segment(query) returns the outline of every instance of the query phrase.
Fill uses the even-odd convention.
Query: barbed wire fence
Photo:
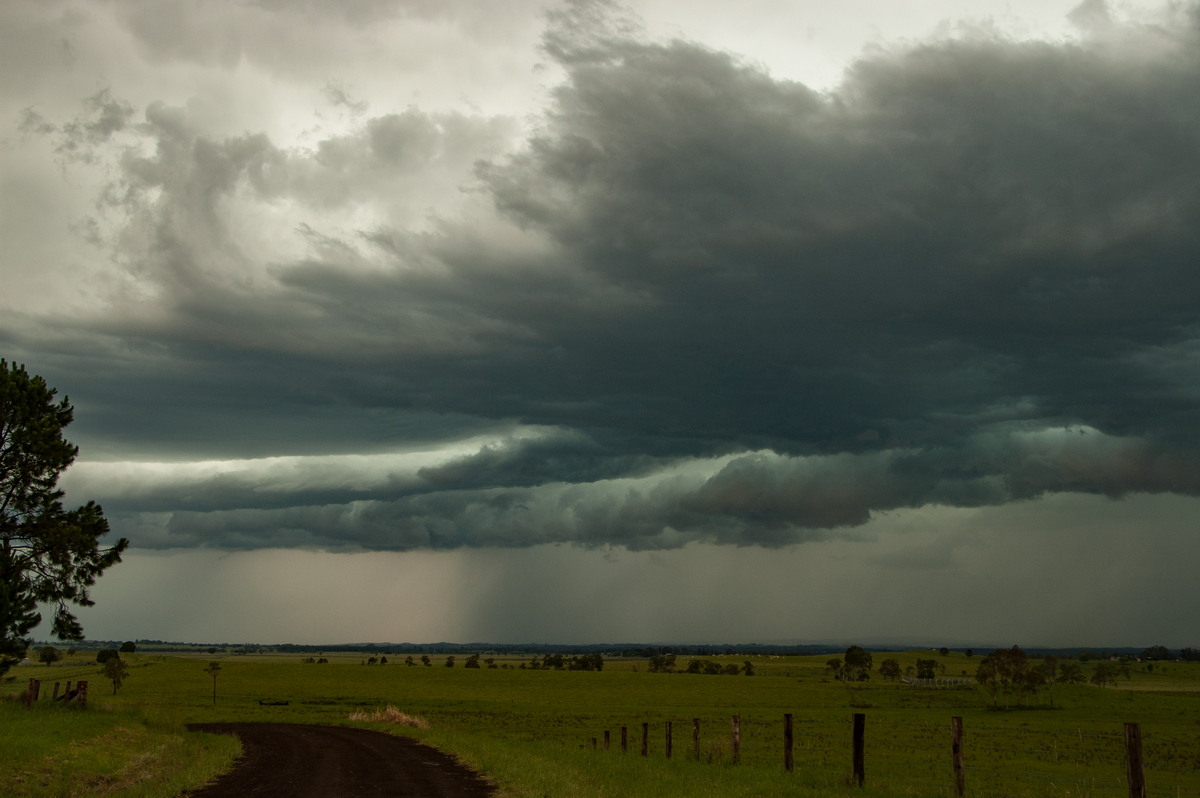
[[[591,747],[599,751],[721,764],[792,769],[845,769],[847,784],[883,784],[924,794],[994,798],[1016,795],[1113,796],[1145,797],[1148,770],[1160,795],[1195,795],[1200,784],[1200,745],[1197,740],[1150,730],[1143,741],[1139,723],[1124,723],[1124,729],[1036,728],[1027,724],[972,722],[964,725],[961,716],[948,716],[945,723],[911,722],[897,716],[852,713],[841,731],[830,734],[827,721],[790,714],[774,718],[733,715],[726,718],[682,718],[638,723],[591,739]]]

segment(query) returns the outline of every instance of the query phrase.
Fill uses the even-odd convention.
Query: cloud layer
[[[385,107],[316,71],[306,79],[317,117],[298,127],[234,128],[214,110],[219,90],[163,99],[119,70],[75,106],[22,105],[6,135],[11,151],[33,154],[85,189],[71,220],[75,241],[48,267],[15,261],[19,291],[4,300],[0,344],[76,398],[85,459],[67,478],[71,494],[98,498],[140,547],[392,549],[574,545],[652,550],[702,542],[770,547],[826,539],[897,508],[994,506],[1060,492],[1200,494],[1197,184],[1200,180],[1200,12],[1188,5],[1147,20],[1114,20],[1101,3],[1079,7],[1080,36],[1061,42],[1015,40],[987,30],[866,52],[830,92],[775,78],[755,63],[687,41],[658,41],[604,3],[574,3],[548,15],[541,50],[523,57],[558,78],[541,106],[504,112],[480,104]],[[244,26],[197,37],[118,5],[100,21],[63,14],[55,25],[133,42],[140,63],[226,77],[240,69],[264,84],[297,70],[297,45],[251,46],[253,27],[289,4],[246,6]],[[455,32],[450,11],[429,5],[360,3],[349,6],[315,60],[328,63],[382,17]]]

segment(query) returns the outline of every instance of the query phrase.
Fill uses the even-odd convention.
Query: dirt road
[[[188,794],[194,798],[318,798],[352,798],[398,796],[409,798],[471,798],[494,795],[494,789],[479,776],[446,754],[410,739],[359,728],[273,723],[215,723],[190,725],[191,730],[235,734],[242,739],[244,750],[234,769],[207,787]]]

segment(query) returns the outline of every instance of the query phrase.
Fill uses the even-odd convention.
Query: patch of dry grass
[[[422,718],[408,714],[395,707],[389,705],[385,708],[369,712],[360,711],[352,713],[348,718],[353,721],[364,722],[378,722],[402,725],[422,729],[429,729],[429,723]]]

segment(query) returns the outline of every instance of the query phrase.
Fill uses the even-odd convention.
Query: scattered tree
[[[1053,704],[1053,687],[1059,681],[1060,671],[1059,664],[1057,658],[1051,655],[1046,655],[1038,667],[1035,676],[1036,680],[1041,684],[1046,686],[1051,706]]]
[[[746,659],[743,664],[741,671],[743,675],[748,676],[753,676],[755,672],[754,666],[752,662]]]
[[[1090,683],[1103,687],[1114,682],[1119,671],[1117,664],[1109,661],[1101,661],[1096,666],[1090,679]]]
[[[650,660],[649,669],[651,673],[667,673],[674,672],[676,667],[676,655],[672,653],[654,655]]]
[[[572,656],[567,665],[568,670],[598,671],[602,671],[604,666],[603,658],[601,654],[597,653]]]
[[[1084,678],[1080,664],[1075,662],[1064,662],[1059,666],[1058,671],[1057,681],[1061,683],[1070,684],[1079,684],[1084,682]]]
[[[444,666],[448,668],[453,668],[455,665],[455,659],[456,659],[454,655],[449,655],[445,661]]]
[[[937,678],[937,668],[939,663],[933,659],[916,659],[916,677],[919,679],[933,679]]]
[[[835,679],[840,680],[843,675],[844,664],[842,659],[838,658],[832,658],[827,660],[826,667],[832,672]]]
[[[938,649],[939,656],[945,657],[949,655],[949,649],[946,647],[942,647]]]
[[[123,684],[123,680],[127,674],[127,665],[119,656],[110,658],[104,662],[103,669],[104,674],[112,683],[114,696]]]
[[[217,678],[221,670],[221,663],[214,661],[209,663],[204,671],[212,677],[213,687],[212,699],[214,707],[216,705],[217,691]]]
[[[1156,645],[1147,648],[1141,653],[1140,658],[1147,660],[1170,660],[1170,651],[1164,646],[1160,645]]]
[[[63,658],[61,654],[56,648],[47,645],[40,649],[39,654],[39,661],[48,665],[50,665]]]
[[[842,677],[848,681],[869,681],[873,662],[872,655],[859,646],[853,645],[847,649],[843,658]]]
[[[428,667],[432,664],[429,655],[422,655],[420,659],[423,665]]]
[[[131,641],[126,641],[122,643],[119,649],[119,653],[136,653],[136,644]]]
[[[410,667],[415,666],[415,659],[410,655],[405,658],[405,665]]]
[[[480,659],[479,654],[470,654],[464,663],[464,668],[477,669],[481,668],[479,663]]]
[[[881,661],[879,671],[881,677],[890,681],[894,681],[900,678],[901,674],[901,668],[898,661],[892,657]]]
[[[103,664],[110,659],[119,657],[119,652],[114,649],[102,649],[97,653],[96,658],[97,663]]]
[[[1009,704],[1009,696],[1016,696],[1019,705],[1025,693],[1035,692],[1041,684],[1041,674],[1035,669],[1031,667],[1026,653],[1018,646],[1015,645],[1009,649],[998,649],[987,655],[977,668],[976,681],[986,688],[992,696],[994,706],[998,705],[998,694],[1003,693],[1006,699],[1006,709]]]
[[[73,409],[66,397],[55,403],[56,390],[48,387],[42,377],[29,375],[24,368],[0,359],[0,674],[17,662],[31,643],[25,636],[42,621],[38,603],[54,604],[52,632],[60,640],[83,640],[82,626],[67,605],[92,606],[87,590],[107,568],[119,561],[129,542],[123,538],[107,549],[100,548],[99,539],[110,531],[101,507],[93,502],[72,510],[63,509],[63,492],[57,488],[59,476],[74,460],[79,450],[64,438],[61,431],[73,420]]]

